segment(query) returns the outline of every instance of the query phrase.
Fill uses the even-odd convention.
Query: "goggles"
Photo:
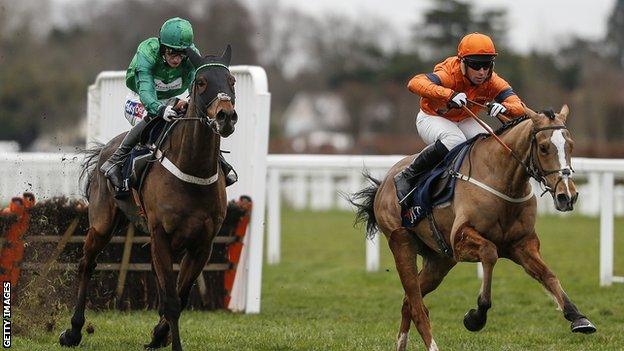
[[[483,69],[487,70],[491,69],[493,65],[493,61],[477,61],[466,59],[464,59],[465,64],[472,69],[476,71]]]
[[[177,50],[170,48],[165,48],[165,54],[170,56],[177,57],[184,59],[188,56],[187,55],[184,50]]]

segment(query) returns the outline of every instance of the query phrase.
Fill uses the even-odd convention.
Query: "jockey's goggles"
[[[183,50],[177,50],[170,48],[166,47],[168,48],[165,48],[165,54],[169,55],[170,56],[176,56],[182,58],[180,59],[185,59],[187,56],[186,52]]]
[[[472,69],[476,71],[478,71],[482,69],[489,70],[493,65],[493,61],[477,61],[466,59],[464,59],[465,64]]]

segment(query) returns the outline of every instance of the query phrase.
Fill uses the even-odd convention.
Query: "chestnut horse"
[[[221,56],[207,56],[203,58],[192,50],[187,50],[190,59],[196,69],[191,96],[186,115],[175,122],[169,137],[160,148],[159,162],[154,163],[142,186],[141,197],[147,226],[151,239],[151,254],[153,267],[157,276],[160,320],[153,330],[152,339],[146,348],[160,348],[171,342],[173,350],[182,350],[178,322],[182,310],[186,305],[192,285],[203,269],[210,256],[213,239],[220,229],[226,213],[226,196],[224,175],[219,166],[220,138],[232,135],[238,117],[234,107],[235,100],[234,79],[229,70],[231,49],[229,45]],[[83,172],[89,172],[87,191],[89,202],[89,227],[78,272],[79,282],[78,296],[70,328],[60,335],[60,344],[64,346],[77,346],[81,340],[81,330],[85,321],[84,314],[88,283],[96,265],[96,257],[110,240],[112,236],[127,220],[116,204],[113,189],[99,169],[100,165],[108,158],[123,138],[123,133],[112,140],[100,150],[95,150],[84,166]],[[178,254],[183,254],[176,286],[173,264]]]
[[[452,250],[452,255],[445,255],[439,247],[426,219],[410,229],[403,226],[393,177],[413,160],[414,156],[405,157],[391,168],[382,182],[369,177],[373,185],[354,194],[352,200],[357,207],[357,222],[367,222],[367,233],[370,237],[378,230],[384,233],[391,249],[405,294],[402,309],[402,318],[397,339],[397,351],[405,351],[410,325],[413,321],[428,351],[439,350],[432,335],[427,309],[423,303],[423,297],[437,288],[450,269],[458,262],[481,262],[483,266],[483,278],[476,309],[471,310],[463,317],[466,329],[477,331],[484,327],[491,302],[491,285],[493,268],[498,258],[507,258],[522,266],[529,275],[539,281],[553,297],[571,326],[572,332],[593,333],[596,328],[574,305],[563,290],[556,276],[549,269],[540,256],[539,247],[540,243],[535,229],[536,213],[536,197],[531,195],[530,177],[535,178],[552,196],[558,211],[571,211],[578,195],[571,175],[572,138],[565,125],[569,110],[565,104],[560,112],[537,113],[526,108],[527,117],[515,120],[501,128],[497,134],[514,151],[515,161],[493,137],[478,138],[458,172],[483,184],[488,190],[466,181],[457,180],[454,197],[448,206],[434,208],[433,212],[439,231]],[[423,268],[419,272],[416,265],[417,253],[423,257]]]

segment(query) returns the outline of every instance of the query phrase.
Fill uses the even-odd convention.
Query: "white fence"
[[[340,194],[353,193],[367,184],[361,174],[364,167],[376,178],[381,179],[390,167],[403,156],[297,155],[269,155],[268,164],[267,259],[269,264],[280,263],[280,217],[282,200],[297,209],[307,208],[320,210],[351,207]],[[572,163],[576,171],[574,175],[580,197],[575,212],[587,215],[600,215],[600,285],[609,285],[613,282],[624,282],[624,277],[614,276],[613,258],[614,254],[614,228],[613,221],[615,214],[624,215],[624,186],[615,186],[615,178],[624,179],[624,160],[573,158]],[[374,240],[366,241],[366,269],[375,272],[379,267],[379,239],[377,235]],[[554,213],[564,216],[569,214],[556,211],[550,196],[538,197],[538,209],[540,213]]]
[[[221,142],[222,148],[233,151],[225,157],[243,177],[234,185],[228,188],[227,192],[230,199],[237,198],[241,195],[248,195],[253,199],[254,205],[232,292],[232,298],[229,306],[231,310],[258,313],[260,308],[265,201],[266,193],[266,166],[270,111],[270,95],[268,88],[266,74],[262,68],[251,66],[233,66],[229,69],[236,78],[237,110],[239,117],[235,133]],[[79,165],[82,161],[82,155],[16,153],[0,153],[0,202],[5,203],[13,196],[19,195],[25,191],[32,191],[38,200],[60,195],[78,197],[82,194],[78,183]],[[96,141],[105,142],[120,133],[129,129],[129,124],[123,116],[124,100],[129,90],[125,87],[125,71],[102,72],[88,91],[88,142]]]

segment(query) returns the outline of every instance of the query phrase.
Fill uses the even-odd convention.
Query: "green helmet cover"
[[[190,47],[193,43],[193,30],[189,21],[178,17],[174,17],[164,22],[160,30],[160,43],[166,46],[178,50],[182,50]]]

